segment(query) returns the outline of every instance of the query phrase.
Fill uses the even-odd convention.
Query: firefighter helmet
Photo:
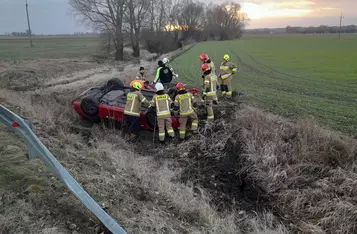
[[[200,60],[203,62],[207,62],[209,59],[208,55],[206,54],[201,54],[200,56]]]
[[[140,82],[134,82],[132,85],[132,86],[134,89],[141,90],[143,88]]]
[[[163,87],[162,83],[156,83],[155,86],[156,91],[160,91],[164,90],[164,85]]]
[[[185,90],[184,84],[180,82],[176,85],[176,88],[178,91]]]
[[[162,58],[164,59],[162,60],[165,65],[169,63],[170,62],[168,58],[164,57],[166,58]]]
[[[223,60],[229,61],[230,60],[230,56],[227,54],[225,54],[223,58],[225,59]]]
[[[204,73],[211,70],[211,69],[210,65],[205,63],[205,65],[204,63],[201,67],[203,73]]]

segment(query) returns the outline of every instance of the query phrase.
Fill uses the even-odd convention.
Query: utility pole
[[[32,40],[32,34],[31,36],[32,32],[31,30],[30,23],[28,9],[28,4],[27,0],[26,1],[26,10],[27,16],[28,30],[29,34],[30,46],[31,48],[34,47]]]
[[[342,22],[343,17],[344,18],[342,14],[342,11],[341,13],[340,20],[339,33],[339,39],[341,36],[341,32]]]

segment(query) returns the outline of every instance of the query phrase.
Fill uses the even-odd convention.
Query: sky
[[[250,21],[247,28],[271,28],[291,26],[318,26],[322,24],[327,25],[339,25],[339,16],[342,12],[344,16],[343,25],[353,24],[357,24],[357,0],[259,0],[232,0],[239,3],[243,6],[242,11],[248,14]],[[29,6],[31,26],[34,34],[58,34],[80,32],[89,32],[91,30],[75,20],[69,13],[69,7],[68,0],[28,0]],[[0,34],[18,31],[25,31],[27,28],[25,5],[25,0],[0,0]],[[212,0],[218,3],[224,1],[220,0]]]

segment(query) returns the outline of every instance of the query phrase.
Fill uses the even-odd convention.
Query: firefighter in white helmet
[[[220,68],[220,77],[222,81],[221,87],[222,93],[222,95],[226,95],[228,97],[232,97],[232,80],[233,76],[237,71],[237,66],[231,62],[228,60],[230,60],[230,56],[227,54],[225,54],[223,58],[224,60],[221,65]]]
[[[165,137],[166,133],[165,129],[166,129],[168,134],[172,139],[175,136],[174,131],[172,127],[171,112],[171,107],[173,103],[173,102],[169,96],[169,95],[164,92],[164,86],[160,83],[156,83],[155,86],[157,92],[154,96],[151,102],[150,108],[155,108],[156,110],[158,124],[159,132],[159,138],[161,143],[165,143]]]

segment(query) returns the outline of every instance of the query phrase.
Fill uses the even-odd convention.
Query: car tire
[[[107,92],[109,92],[115,90],[124,90],[125,87],[122,81],[118,78],[112,78],[114,79],[110,79],[107,83]]]
[[[88,96],[84,98],[83,98],[80,104],[80,106],[83,112],[87,117],[94,118],[98,116],[99,110],[99,100],[96,98],[92,96]]]
[[[157,125],[157,118],[156,111],[153,109],[148,109],[148,110],[145,115],[145,117],[147,124],[151,129],[155,129],[155,128]]]

